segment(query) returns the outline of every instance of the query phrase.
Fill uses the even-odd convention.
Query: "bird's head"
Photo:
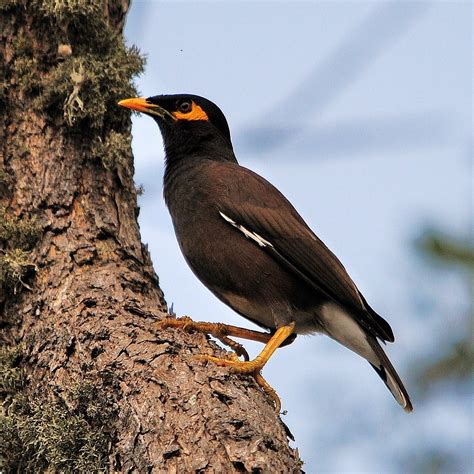
[[[225,117],[219,107],[209,100],[196,95],[186,94],[178,94],[174,95],[159,95],[146,98],[132,98],[119,101],[120,106],[144,113],[152,117],[158,124],[162,133],[166,148],[171,144],[200,140],[211,137],[222,140],[232,148],[229,126]]]

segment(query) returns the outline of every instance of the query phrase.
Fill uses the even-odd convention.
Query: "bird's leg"
[[[223,359],[216,357],[202,354],[194,357],[213,362],[220,366],[224,366],[231,367],[231,371],[235,373],[251,374],[256,372],[260,372],[265,365],[276,350],[292,333],[296,324],[293,322],[288,325],[278,328],[274,334],[272,335],[262,351],[253,361],[239,361]]]
[[[275,390],[266,381],[260,373],[264,365],[266,364],[277,348],[281,346],[293,332],[295,323],[293,322],[276,330],[275,334],[270,334],[262,332],[254,331],[220,323],[194,322],[189,316],[176,319],[172,318],[168,318],[159,322],[158,327],[164,329],[171,327],[187,330],[195,330],[206,334],[210,334],[220,340],[225,344],[230,346],[238,355],[243,355],[246,360],[241,362],[235,355],[231,360],[219,358],[207,355],[198,355],[194,357],[204,360],[213,362],[220,366],[224,366],[231,367],[232,372],[252,375],[256,382],[273,401],[277,412],[281,410],[281,402]],[[239,337],[260,342],[266,343],[265,347],[257,357],[252,361],[250,361],[246,350],[238,343],[228,338],[227,336]]]
[[[252,375],[257,383],[273,401],[277,412],[281,410],[281,402],[276,392],[266,381],[261,374],[262,369],[276,350],[292,333],[296,324],[293,321],[291,324],[278,328],[276,332],[272,335],[264,348],[258,356],[252,361],[245,361],[221,359],[216,357],[205,355],[199,355],[194,357],[204,360],[213,362],[220,366],[230,367],[232,372]]]
[[[215,337],[235,351],[239,356],[243,356],[246,361],[250,360],[247,352],[241,344],[229,338],[228,336],[238,337],[264,343],[268,343],[273,336],[268,333],[251,330],[221,323],[199,322],[195,322],[190,317],[185,316],[177,319],[171,318],[166,318],[158,323],[156,327],[163,329],[170,328],[180,328],[184,330],[192,330],[211,335]]]

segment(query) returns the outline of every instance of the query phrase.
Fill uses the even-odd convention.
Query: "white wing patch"
[[[246,238],[249,238],[257,243],[261,247],[268,247],[266,246],[274,247],[271,243],[256,233],[250,231],[243,226],[238,224],[232,219],[227,216],[223,213],[219,211],[220,214],[223,218],[225,220],[244,234]]]

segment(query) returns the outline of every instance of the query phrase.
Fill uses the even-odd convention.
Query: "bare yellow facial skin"
[[[172,112],[172,114],[176,119],[181,120],[187,120],[194,121],[201,120],[208,121],[209,119],[207,115],[203,109],[198,105],[194,102],[192,102],[192,108],[189,112],[185,113],[178,111]]]

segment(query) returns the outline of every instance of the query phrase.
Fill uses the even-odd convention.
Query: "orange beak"
[[[163,108],[156,104],[151,103],[145,98],[128,98],[130,99],[125,99],[118,102],[118,105],[127,108],[153,116],[156,116],[163,119],[171,119],[174,121],[178,120],[172,114]]]
[[[130,99],[125,99],[118,102],[118,105],[127,108],[141,112],[147,113],[151,104],[147,103],[146,98],[128,98]]]

